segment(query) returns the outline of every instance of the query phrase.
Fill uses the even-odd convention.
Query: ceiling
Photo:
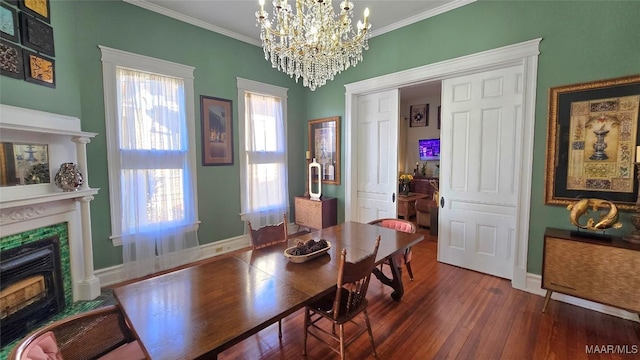
[[[231,1],[209,0],[122,0],[128,3],[139,6],[158,13],[249,43],[260,46],[259,29],[256,25],[255,12],[259,9],[258,0],[239,0]],[[397,0],[350,0],[354,3],[353,18],[354,24],[363,18],[364,9],[368,7],[370,11],[371,35],[373,37],[425,19],[476,1],[477,0],[413,0],[409,1]],[[270,13],[273,7],[270,0],[265,0],[265,10]],[[336,9],[342,0],[334,0],[333,4]],[[292,6],[294,0],[288,0]]]
[[[241,41],[260,46],[259,29],[256,25],[255,12],[259,9],[258,0],[236,0],[232,1],[210,0],[122,0],[126,2],[146,9]],[[353,18],[354,23],[363,18],[364,9],[368,7],[370,11],[371,35],[373,37],[457,8],[471,3],[477,0],[413,0],[409,1],[397,0],[350,0],[354,3]],[[402,89],[402,98],[416,98],[421,97],[428,92],[441,91],[439,82]],[[265,0],[265,10],[271,13],[272,9],[271,1]],[[332,2],[336,10],[341,0],[336,0]],[[295,0],[289,0],[290,5]]]

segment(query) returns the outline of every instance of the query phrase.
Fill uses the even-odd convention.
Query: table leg
[[[386,276],[380,269],[374,267],[373,273],[379,281],[388,286],[394,289],[391,295],[392,299],[396,301],[400,301],[404,293],[404,289],[402,281],[402,274],[401,269],[397,266],[393,260],[393,258],[389,258],[389,264],[391,269],[392,277],[391,279]]]
[[[551,290],[547,290],[547,292],[545,298],[544,305],[542,311],[544,314],[546,310],[549,302],[551,298],[552,292]]]

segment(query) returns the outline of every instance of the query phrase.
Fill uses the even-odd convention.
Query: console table
[[[295,224],[314,229],[320,229],[335,225],[337,225],[337,198],[322,198],[320,201],[312,200],[306,197],[294,197],[295,215]]]
[[[585,235],[577,235],[568,230],[547,228],[544,237],[543,265],[542,274],[542,288],[547,290],[543,311],[544,312],[554,291],[627,310],[640,314],[640,277],[637,272],[640,267],[640,245],[627,242],[618,237],[613,237],[609,240],[602,240],[591,238]]]

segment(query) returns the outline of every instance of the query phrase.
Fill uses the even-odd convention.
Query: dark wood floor
[[[372,278],[368,294],[370,316],[379,359],[609,359],[640,359],[640,323],[622,319],[552,300],[545,314],[541,313],[544,297],[512,289],[509,281],[436,262],[436,238],[427,238],[414,248],[412,264],[415,280],[410,283],[405,272],[405,295],[401,302],[391,301],[389,288]],[[283,338],[278,340],[277,325],[271,326],[222,353],[218,359],[300,359],[303,345],[303,315],[301,310],[283,320]],[[370,357],[371,353],[368,337],[364,335],[348,348],[347,353],[349,359],[360,359]],[[309,338],[308,359],[339,358],[333,353],[315,339]],[[601,353],[587,353],[587,346],[593,350],[594,345]],[[628,354],[613,354],[607,349]]]

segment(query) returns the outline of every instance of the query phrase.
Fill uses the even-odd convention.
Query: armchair
[[[415,206],[416,210],[416,222],[418,227],[424,227],[429,228],[432,235],[437,235],[438,223],[438,206],[436,202],[431,199],[425,198],[416,200]]]
[[[134,335],[128,326],[124,316],[117,305],[109,305],[99,308],[58,320],[35,331],[18,343],[8,356],[8,360],[45,359],[119,359],[147,359]]]

